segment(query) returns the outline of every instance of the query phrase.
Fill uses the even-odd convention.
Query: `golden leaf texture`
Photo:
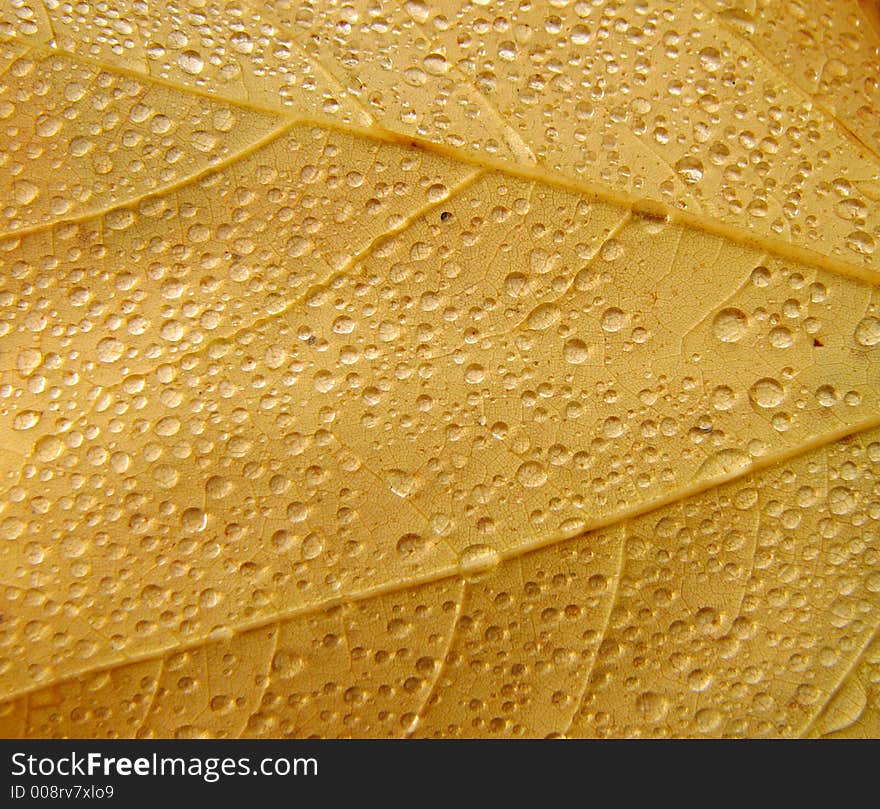
[[[0,0],[0,300],[0,734],[10,737],[702,737],[878,736],[880,728],[880,10],[875,0],[496,0],[285,2]]]

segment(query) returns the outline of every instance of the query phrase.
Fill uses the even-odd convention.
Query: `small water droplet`
[[[675,165],[675,170],[684,182],[690,185],[696,184],[702,179],[704,167],[700,160],[691,156],[687,156],[680,159]]]
[[[541,464],[533,461],[529,461],[520,465],[516,473],[516,477],[520,484],[527,488],[538,488],[544,485],[548,478],[547,472]]]
[[[723,342],[733,343],[739,341],[745,335],[748,325],[748,319],[745,313],[738,309],[734,308],[725,308],[718,312],[713,320],[712,327],[716,338]]]
[[[462,573],[470,575],[489,569],[498,565],[501,560],[499,553],[493,548],[489,546],[481,544],[477,544],[466,547],[461,553],[459,559],[459,569]]]
[[[855,339],[858,344],[867,347],[876,346],[880,341],[880,319],[873,317],[865,317],[857,325],[855,331]]]
[[[762,378],[755,382],[749,390],[749,396],[752,402],[759,407],[764,408],[773,408],[779,406],[785,398],[785,392],[783,387],[777,380],[770,378]]]
[[[204,70],[204,61],[202,57],[198,52],[192,50],[188,50],[181,53],[178,59],[178,64],[185,73],[192,75],[198,75]]]

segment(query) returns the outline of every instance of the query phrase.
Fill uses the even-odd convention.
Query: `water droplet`
[[[465,381],[469,384],[479,384],[483,382],[485,378],[485,369],[481,365],[472,364],[465,370]]]
[[[405,498],[411,495],[415,487],[415,477],[400,469],[392,469],[386,471],[385,476],[389,487],[393,493],[402,498]]]
[[[302,556],[304,560],[312,560],[320,556],[323,550],[323,540],[317,533],[311,533],[304,538],[302,545]]]
[[[181,515],[181,524],[184,530],[188,533],[195,533],[203,531],[207,524],[207,514],[200,508],[193,507],[185,509]]]
[[[198,75],[204,70],[204,61],[202,57],[198,52],[192,50],[188,50],[181,53],[178,59],[178,64],[185,73],[192,75]]]
[[[407,533],[399,538],[396,544],[396,553],[404,560],[413,561],[417,561],[425,556],[427,552],[434,545],[431,541],[420,535],[415,533]]]
[[[118,360],[123,354],[125,349],[125,345],[117,339],[112,337],[101,339],[96,348],[96,352],[98,360],[103,363],[112,363]]]
[[[566,362],[575,365],[580,365],[587,362],[590,354],[590,350],[586,343],[577,338],[573,338],[566,341],[563,347],[563,355]]]
[[[793,336],[791,331],[785,327],[776,327],[771,331],[769,336],[770,342],[773,347],[782,349],[791,347],[793,344]]]
[[[163,437],[170,437],[174,435],[180,430],[181,424],[180,420],[178,418],[171,416],[167,416],[158,420],[154,429],[156,434]]]
[[[24,431],[32,428],[39,422],[42,415],[39,411],[27,410],[17,414],[13,421],[12,429],[19,431]]]
[[[39,194],[39,188],[35,185],[25,180],[15,180],[12,185],[13,191],[13,197],[18,205],[27,205],[34,201]]]
[[[762,378],[755,382],[749,390],[749,396],[752,402],[757,406],[763,408],[773,408],[779,406],[785,398],[785,393],[783,387],[777,380],[770,378]]]
[[[499,564],[501,557],[495,549],[489,546],[481,544],[477,544],[466,547],[461,553],[459,559],[459,570],[466,575],[471,575],[491,568]]]
[[[42,354],[39,350],[32,348],[25,348],[20,351],[17,356],[16,363],[17,370],[24,376],[30,375],[42,362]]]
[[[449,191],[448,187],[439,183],[437,183],[430,186],[427,191],[427,198],[430,203],[435,204],[443,200],[449,195]]]
[[[675,165],[675,170],[684,182],[690,185],[696,184],[702,179],[704,167],[700,160],[691,156],[687,156],[680,159]]]
[[[746,453],[737,449],[729,448],[718,452],[706,459],[699,468],[695,476],[695,480],[714,480],[740,473],[747,469],[751,463],[751,457]]]
[[[700,51],[699,56],[701,66],[708,72],[714,72],[720,69],[721,65],[721,57],[719,52],[716,48],[710,47],[705,47]]]
[[[38,136],[45,138],[50,138],[55,136],[60,130],[62,126],[62,120],[57,117],[43,114],[38,116],[36,122],[36,132]]]
[[[408,0],[404,5],[404,9],[414,21],[423,24],[427,22],[429,18],[429,10],[427,5],[421,0]]]
[[[723,342],[733,343],[739,341],[745,335],[748,325],[748,319],[744,312],[735,308],[725,308],[718,312],[713,320],[712,328],[716,337]]]
[[[439,53],[429,53],[423,60],[423,65],[426,72],[431,75],[438,76],[444,75],[449,71],[450,66],[445,57]]]
[[[272,673],[282,679],[288,679],[293,677],[299,673],[304,667],[304,662],[301,656],[292,650],[288,649],[279,649],[275,654],[272,661]]]
[[[626,314],[618,308],[613,307],[606,310],[603,314],[601,324],[602,329],[608,333],[613,333],[621,331],[625,327],[627,320]]]
[[[43,462],[49,462],[54,460],[59,457],[65,447],[63,443],[57,436],[44,436],[37,441],[34,446],[34,456],[39,460]]]
[[[876,346],[880,341],[880,319],[873,317],[864,317],[857,325],[855,331],[855,339],[858,344],[867,347]]]
[[[839,486],[831,489],[828,493],[828,506],[831,513],[840,516],[850,514],[856,509],[856,499],[852,491],[848,487]]]
[[[666,716],[670,707],[669,699],[664,695],[652,692],[645,692],[637,697],[636,702],[636,707],[648,723],[657,723],[662,721]]]
[[[520,465],[516,473],[516,477],[520,484],[527,488],[538,488],[545,484],[548,478],[547,471],[538,463],[531,460]]]
[[[177,484],[179,477],[179,473],[177,469],[167,464],[158,464],[152,471],[152,479],[161,487],[167,489],[173,488]]]
[[[534,330],[546,330],[558,322],[561,316],[561,311],[557,305],[548,303],[539,305],[529,315],[526,322],[528,328]]]

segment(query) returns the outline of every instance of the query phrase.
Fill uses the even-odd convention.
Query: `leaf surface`
[[[880,341],[877,259],[880,158],[876,134],[880,40],[874,3],[828,3],[825,15],[785,13],[777,3],[480,4],[224,8],[122,3],[101,12],[62,4],[2,4],[2,157],[7,195],[0,236],[2,495],[0,686],[5,736],[373,736],[870,735],[877,716],[872,671],[879,605]]]

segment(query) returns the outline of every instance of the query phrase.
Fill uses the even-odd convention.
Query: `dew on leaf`
[[[723,342],[734,343],[740,340],[745,336],[748,326],[748,319],[744,312],[738,309],[728,307],[718,312],[713,319],[712,326],[716,338]]]
[[[779,406],[785,398],[785,392],[783,387],[777,380],[770,378],[763,378],[756,381],[749,389],[749,396],[752,402],[760,408],[774,408]]]

